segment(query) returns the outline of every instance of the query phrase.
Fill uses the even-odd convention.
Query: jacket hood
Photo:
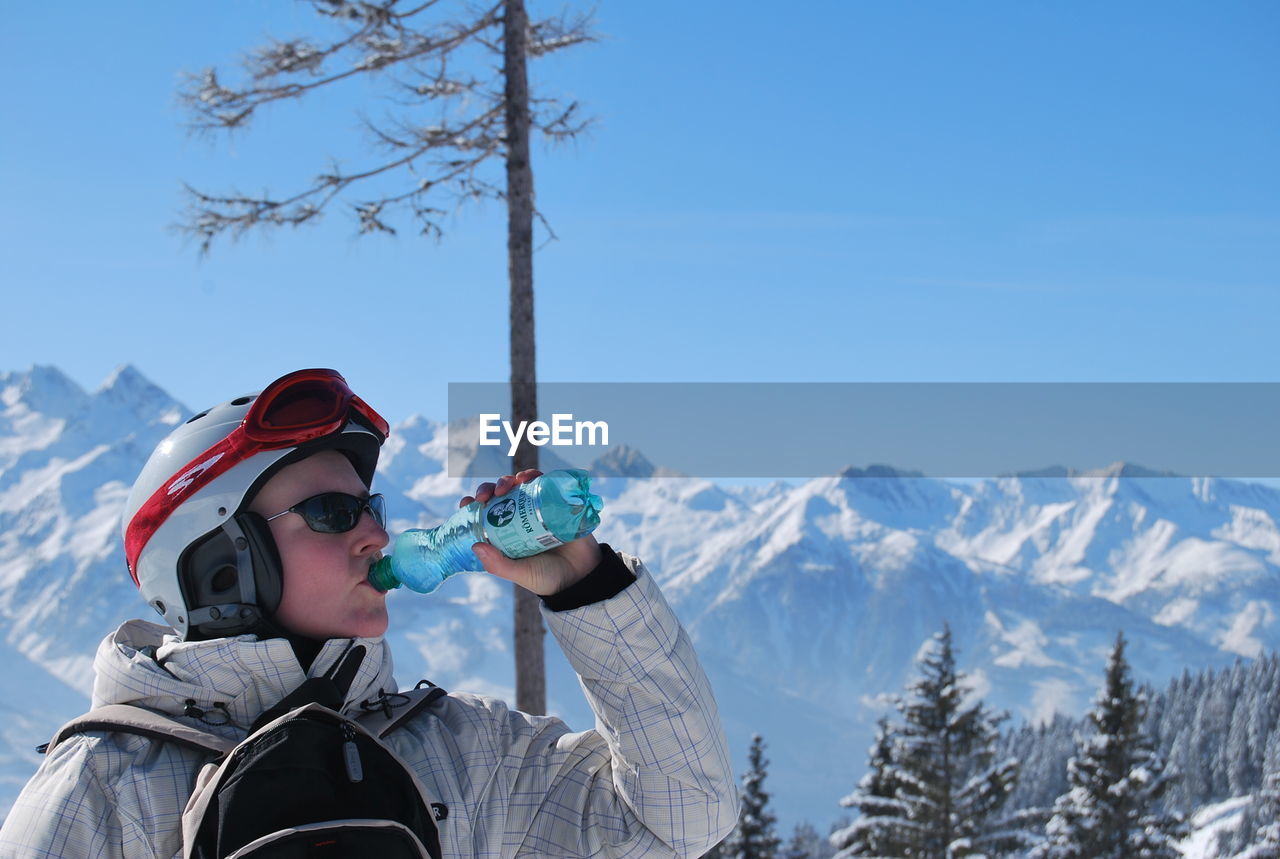
[[[332,669],[349,649],[360,644],[366,651],[342,708],[347,715],[361,712],[360,703],[379,699],[383,691],[396,692],[390,651],[381,637],[327,640],[307,672],[303,670],[289,643],[283,639],[260,640],[251,635],[191,642],[179,641],[169,627],[141,620],[128,621],[102,641],[95,656],[95,677],[92,699],[94,708],[109,704],[133,704],[172,715],[183,715],[190,701],[202,710],[225,709],[233,725],[244,728],[309,677],[321,677]]]

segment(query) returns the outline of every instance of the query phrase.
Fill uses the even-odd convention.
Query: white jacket
[[[686,634],[640,561],[622,556],[638,580],[608,600],[562,612],[543,611],[544,619],[578,674],[597,719],[595,729],[574,734],[561,720],[515,712],[498,699],[453,692],[388,736],[387,742],[411,765],[432,801],[447,805],[448,817],[438,822],[445,857],[697,856],[721,839],[737,821],[737,800],[728,751],[712,693]],[[25,787],[0,831],[0,857],[171,857],[181,855],[180,816],[203,758],[196,751],[130,734],[90,732],[59,743]],[[194,725],[239,740],[257,716],[302,682],[305,676],[288,642],[244,636],[200,642],[177,642],[159,625],[133,620],[105,639],[97,654],[93,704],[130,703],[180,717],[190,700],[207,712],[223,704],[232,723],[218,729],[186,717]],[[356,639],[368,650],[343,708],[350,716],[361,713],[360,703],[396,690],[389,650],[380,639]],[[331,668],[351,642],[331,639],[316,658],[309,673],[319,677]]]

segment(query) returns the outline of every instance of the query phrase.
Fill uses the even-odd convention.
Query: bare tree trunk
[[[528,22],[523,0],[506,0],[504,18],[504,53],[506,160],[508,219],[508,251],[510,294],[510,349],[513,422],[537,420],[532,254],[533,204],[533,181],[529,143],[530,121],[526,63]],[[534,714],[546,713],[544,631],[537,596],[514,584],[514,638],[517,709]],[[517,471],[538,466],[538,448],[523,440],[516,451],[514,467]]]

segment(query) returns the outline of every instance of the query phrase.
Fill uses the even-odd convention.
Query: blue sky
[[[1275,320],[1280,317],[1280,6],[1270,2],[980,3],[799,2],[780,6],[655,1],[599,4],[596,23],[605,38],[534,66],[535,86],[582,100],[598,124],[577,144],[534,148],[539,204],[559,236],[535,258],[540,378],[554,381],[1277,381]],[[286,190],[322,170],[332,152],[353,168],[364,163],[353,108],[380,110],[362,85],[315,104],[281,105],[233,140],[190,137],[175,98],[180,73],[214,65],[231,78],[241,50],[315,26],[306,4],[241,0],[223,3],[23,4],[8,14],[0,39],[4,67],[0,279],[5,288],[0,370],[55,363],[88,388],[128,361],[193,409],[227,398],[300,366],[336,366],[390,419],[445,416],[446,382],[505,380],[508,371],[503,212],[492,202],[450,217],[444,241],[355,236],[355,223],[336,209],[317,227],[221,243],[207,260],[173,231],[184,181],[204,189]]]

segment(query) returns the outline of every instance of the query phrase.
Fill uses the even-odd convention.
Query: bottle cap
[[[368,576],[368,580],[373,587],[384,592],[400,587],[401,583],[392,570],[392,556],[384,556],[371,566]]]

